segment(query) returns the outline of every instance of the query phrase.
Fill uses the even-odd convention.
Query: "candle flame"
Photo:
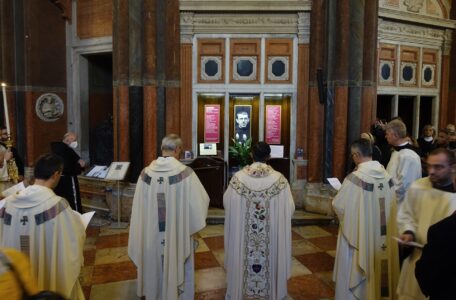
[[[2,82],[1,85],[2,87],[6,87],[8,85],[6,83]]]

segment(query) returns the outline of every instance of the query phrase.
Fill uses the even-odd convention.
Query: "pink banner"
[[[281,144],[281,105],[266,105],[266,130],[265,141],[269,144]]]
[[[204,106],[204,143],[220,143],[220,104],[208,104]]]

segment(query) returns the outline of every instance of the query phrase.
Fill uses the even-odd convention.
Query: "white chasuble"
[[[73,211],[66,200],[58,196],[49,188],[38,185],[32,185],[15,195],[6,198],[5,206],[0,211],[0,247],[9,247],[23,251],[30,259],[32,275],[36,277],[39,289],[56,291],[69,299],[85,299],[78,278],[83,261],[83,248],[85,240],[85,227],[79,214]]]
[[[425,245],[427,242],[427,232],[430,226],[447,217],[456,211],[456,193],[447,192],[433,188],[431,182],[427,176],[416,181],[411,185],[401,206],[398,213],[398,218],[399,234],[409,231],[414,233],[416,242]],[[415,276],[415,263],[421,256],[421,249],[414,248],[412,254],[403,261],[398,288],[399,299],[428,299],[422,294]],[[452,233],[448,233],[448,238],[453,238]]]
[[[194,248],[192,235],[205,227],[209,202],[209,198],[200,181],[192,169],[187,167],[172,157],[160,157],[143,170],[137,182],[133,203],[129,235],[128,252],[130,257],[137,267],[138,277],[137,296],[144,296],[148,299],[194,299],[194,267],[193,256]]]
[[[389,162],[386,169],[387,171],[392,177],[395,184],[396,192],[396,199],[398,203],[399,207],[402,202],[409,187],[414,181],[422,177],[421,159],[418,154],[414,151],[410,149],[402,149],[399,151],[393,151]]]
[[[294,204],[289,184],[282,174],[273,170],[270,166],[262,163],[254,163],[235,174],[231,180],[229,186],[224,195],[225,223],[224,229],[225,267],[227,274],[227,290],[226,299],[284,299],[287,295],[287,281],[291,273],[291,220],[294,210]]]
[[[392,236],[397,236],[396,215],[396,202],[394,198],[393,182],[381,164],[376,161],[369,161],[358,165],[357,170],[347,176],[344,181],[342,186],[333,201],[333,206],[340,222],[333,279],[336,283],[336,300],[342,300],[361,299],[366,300],[389,299],[396,299],[396,287],[399,275],[398,247]]]

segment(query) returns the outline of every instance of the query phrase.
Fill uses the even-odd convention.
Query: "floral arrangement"
[[[233,143],[233,145],[229,147],[229,156],[237,162],[241,168],[252,163],[251,150],[251,144],[252,142],[251,137],[244,142],[245,143],[237,141],[234,139],[232,139]]]

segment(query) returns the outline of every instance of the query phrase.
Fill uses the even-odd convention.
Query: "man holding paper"
[[[17,249],[27,254],[30,260],[32,275],[36,277],[39,289],[55,291],[61,294],[68,299],[85,299],[78,278],[83,261],[83,247],[85,239],[85,229],[84,224],[79,213],[73,211],[66,200],[56,195],[53,191],[59,180],[63,167],[63,162],[61,158],[51,153],[40,157],[36,163],[34,172],[35,184],[16,194],[6,198],[4,207],[0,209],[0,247],[8,247]]]
[[[333,201],[333,206],[340,222],[333,279],[336,283],[335,299],[340,300],[365,299],[363,300],[395,299],[396,285],[399,273],[398,248],[392,237],[396,234],[396,202],[394,198],[394,194],[392,178],[378,161],[372,161],[372,147],[370,142],[364,138],[354,142],[351,146],[351,155],[356,166],[356,170],[347,176]]]
[[[426,244],[427,240],[427,233],[430,226],[447,217],[453,213],[456,209],[456,198],[455,177],[456,163],[454,155],[452,151],[442,148],[438,148],[430,153],[427,159],[427,169],[429,176],[418,180],[412,183],[399,210],[398,217],[399,232],[403,234],[399,237],[405,242],[415,241],[421,244]],[[420,248],[414,248],[412,254],[405,259],[402,266],[398,288],[399,299],[428,299],[422,294],[414,274],[415,270],[415,264],[421,256],[422,252]]]

